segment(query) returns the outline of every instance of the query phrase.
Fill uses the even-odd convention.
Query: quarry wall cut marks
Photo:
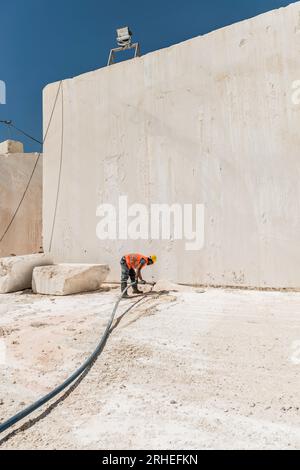
[[[46,249],[50,242],[55,212],[56,218],[53,234],[52,252],[57,262],[105,263],[111,266],[111,279],[119,280],[119,260],[125,252],[157,253],[159,262],[151,270],[153,276],[186,283],[264,287],[300,287],[300,221],[299,106],[297,83],[300,79],[300,2],[289,6],[147,55],[63,81],[62,87],[45,147],[44,180],[44,242]],[[117,208],[120,196],[127,197],[129,205],[142,204],[150,210],[152,204],[204,206],[203,248],[196,251],[186,251],[186,240],[168,239],[99,239],[97,235],[97,208],[105,203]],[[59,84],[55,82],[44,89],[44,124],[48,122]],[[54,208],[59,185],[59,195],[56,212]]]

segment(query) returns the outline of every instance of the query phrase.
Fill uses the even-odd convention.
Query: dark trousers
[[[122,258],[120,262],[121,266],[121,283],[126,285],[129,277],[131,281],[131,283],[136,283],[136,274],[134,269],[129,269],[127,265],[126,260],[125,258]]]

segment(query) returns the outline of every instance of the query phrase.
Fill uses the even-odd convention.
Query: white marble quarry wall
[[[156,253],[158,257],[158,265],[145,271],[145,278],[158,277],[182,283],[258,287],[300,287],[300,92],[300,2],[282,8],[147,55],[63,81],[62,86],[44,151],[44,230],[45,248],[49,247],[52,233],[51,251],[58,262],[108,263],[111,268],[111,279],[119,280],[119,259],[126,252]],[[196,251],[186,251],[186,240],[99,240],[96,235],[97,207],[104,203],[118,204],[119,196],[128,196],[128,204],[205,204],[204,247]],[[59,84],[55,82],[44,89],[44,126],[48,123]],[[55,211],[56,221],[52,231]],[[58,202],[55,210],[58,186]]]
[[[8,231],[3,239],[0,243],[0,257],[4,257],[14,255],[23,255],[35,253],[39,253],[42,246],[42,157],[40,157],[37,167],[26,195],[14,220]],[[2,237],[11,220],[20,202],[36,161],[38,154],[34,153],[23,153],[23,147],[21,143],[11,141],[1,143],[0,150],[0,239]],[[21,149],[22,153],[18,153]]]

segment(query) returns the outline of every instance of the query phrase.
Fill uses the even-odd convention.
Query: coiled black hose
[[[127,291],[127,290],[136,283],[132,284],[129,284],[119,297],[115,305],[113,310],[109,321],[102,337],[99,343],[94,351],[82,365],[67,379],[60,385],[43,397],[38,400],[34,403],[1,424],[0,425],[0,434],[5,431],[18,422],[23,419],[42,406],[52,399],[60,393],[77,379],[94,361],[102,351],[109,336],[112,324],[118,307],[123,296]],[[126,311],[129,311],[135,304],[131,308]]]

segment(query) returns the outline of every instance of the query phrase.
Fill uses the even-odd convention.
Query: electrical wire
[[[20,133],[22,134],[33,141],[37,142],[38,144],[43,145],[43,143],[37,139],[33,137],[24,131],[20,129],[13,124],[11,122],[10,126],[12,127]]]
[[[15,126],[11,120],[0,120],[0,123],[5,124],[10,132],[12,127],[13,128],[17,130],[17,131],[25,136],[30,139],[42,145],[42,141],[41,143],[40,141],[29,134]]]
[[[18,205],[17,206],[9,223],[3,233],[0,239],[0,243],[2,242],[8,232],[14,221],[17,215],[24,200],[31,183],[37,167],[40,157],[42,153],[42,147],[41,150],[38,155],[37,157],[31,173],[27,184]],[[43,144],[41,142],[41,146],[42,145],[45,144],[48,134],[52,120],[55,110],[60,90],[62,85],[62,81],[60,81],[57,92],[55,100],[50,117],[46,131],[46,132],[43,139]],[[8,125],[12,125],[11,124],[7,124],[11,121],[0,121],[0,122],[4,123]]]
[[[61,187],[61,182],[62,166],[63,160],[64,138],[64,102],[63,83],[61,83],[61,96],[62,94],[61,101],[62,105],[61,110],[61,119],[62,123],[61,128],[61,136],[60,157],[59,172],[58,179],[56,197],[55,204],[54,213],[51,232],[48,252],[51,253],[54,233],[56,221],[60,191]]]

